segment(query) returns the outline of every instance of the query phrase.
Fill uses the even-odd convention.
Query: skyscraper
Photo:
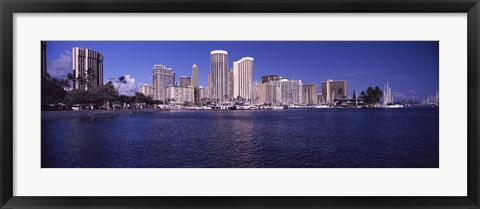
[[[47,77],[47,41],[41,41],[41,65],[42,77],[43,79]]]
[[[347,97],[347,81],[345,80],[339,80],[335,81],[330,79],[325,82],[322,82],[322,96],[324,97],[324,101],[328,104],[332,103],[334,100],[339,99],[346,97]]]
[[[211,78],[211,82],[212,86],[210,88],[211,98],[213,102],[223,102],[227,100],[228,96],[227,69],[228,71],[228,52],[223,50],[215,50],[211,52],[210,60],[211,70],[210,74]]]
[[[154,65],[153,70],[153,99],[156,100],[160,100],[165,102],[166,98],[167,100],[166,90],[168,87],[175,86],[175,73],[172,68],[168,68],[164,65]]]
[[[103,57],[102,53],[90,49],[75,47],[72,50],[72,57],[73,73],[76,79],[73,82],[73,89],[79,89],[90,90],[102,85],[103,85]]]
[[[315,105],[318,103],[317,100],[317,85],[315,84],[307,84],[302,86],[302,92],[303,104],[308,105]]]
[[[193,84],[190,84],[194,87],[198,88],[199,86],[198,75],[199,71],[197,66],[195,63],[192,67],[192,79],[191,83]]]
[[[239,60],[233,63],[234,67],[233,71],[234,83],[234,96],[235,98],[239,96],[245,99],[246,100],[250,100],[252,99],[253,77],[254,59],[251,57],[244,57]]]
[[[180,87],[186,88],[187,87],[192,85],[192,79],[191,77],[183,76],[180,79]]]

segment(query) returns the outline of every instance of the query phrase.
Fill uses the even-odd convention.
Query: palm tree
[[[81,77],[77,77],[76,81],[78,81],[79,85],[80,88],[83,89],[85,89],[81,87],[83,87],[87,84],[87,80],[85,78]]]
[[[69,84],[70,87],[70,82],[74,82],[76,80],[75,76],[71,73],[68,73],[65,77]]]
[[[87,71],[88,77],[87,75],[86,82],[88,83],[88,87],[90,87],[87,89],[92,89],[93,85],[93,81],[94,81],[96,77],[95,73],[96,74],[94,70],[92,69],[88,69]]]
[[[126,84],[127,82],[125,76],[120,76],[117,81],[118,85],[119,84],[117,88],[117,93],[119,89],[121,85],[122,84]]]

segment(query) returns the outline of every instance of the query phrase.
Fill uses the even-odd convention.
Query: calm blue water
[[[331,168],[335,167],[348,168],[382,168],[399,167],[404,168],[439,167],[439,116],[438,109],[430,108],[403,108],[401,109],[311,109],[239,111],[204,111],[162,112],[82,118],[42,118],[42,147],[41,160],[43,168],[59,167],[122,168],[140,167],[145,168],[192,168],[196,167],[235,168],[239,167],[260,168]]]

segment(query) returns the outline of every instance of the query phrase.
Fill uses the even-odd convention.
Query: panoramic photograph
[[[41,168],[439,168],[439,41],[81,41],[64,41],[46,40],[41,42]]]

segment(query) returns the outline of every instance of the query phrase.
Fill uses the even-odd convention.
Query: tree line
[[[363,100],[365,104],[370,105],[375,105],[375,104],[379,103],[383,95],[383,92],[379,86],[377,86],[374,88],[373,88],[370,86],[369,86],[366,91],[362,91],[359,96],[359,98]],[[355,97],[355,92],[353,97],[354,99]]]
[[[126,83],[124,75],[114,81],[119,85],[115,88],[112,81],[110,81],[104,85],[99,86],[88,91],[83,89],[75,89],[68,92],[63,88],[69,88],[71,81],[83,81],[79,84],[85,84],[92,83],[87,79],[74,79],[71,74],[66,75],[63,79],[52,78],[48,73],[46,78],[42,79],[41,88],[41,100],[42,110],[49,110],[68,109],[75,105],[84,106],[88,106],[89,109],[108,109],[123,108],[123,105],[126,104],[134,106],[151,107],[156,104],[161,104],[162,102],[158,101],[154,101],[151,97],[147,96],[140,92],[136,92],[134,96],[119,95],[118,91],[121,85]]]

